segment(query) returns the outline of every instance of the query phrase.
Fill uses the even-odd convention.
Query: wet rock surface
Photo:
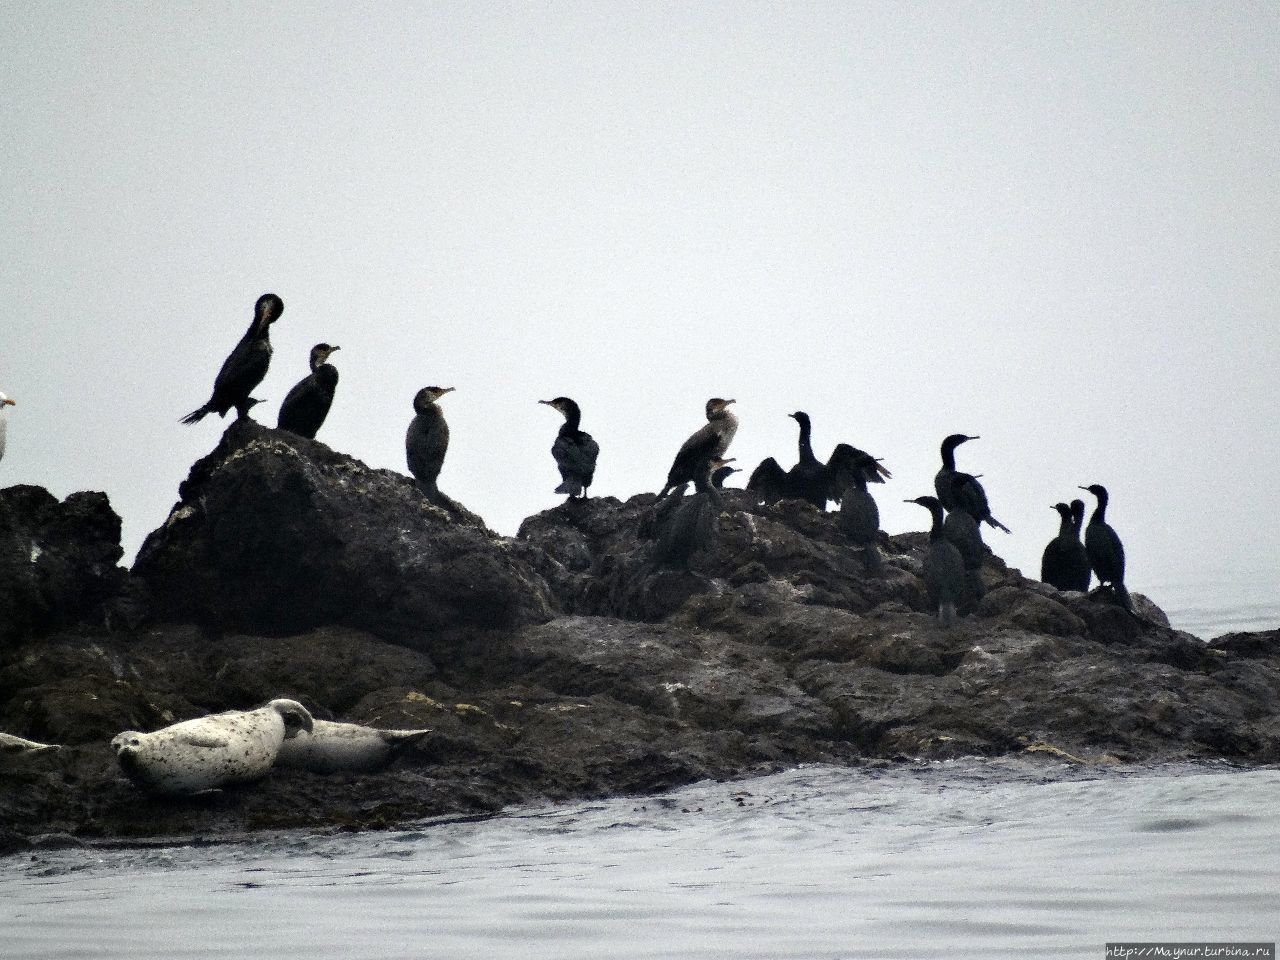
[[[924,535],[883,536],[884,574],[870,578],[834,514],[797,502],[755,506],[742,492],[728,491],[713,534],[679,570],[654,563],[655,496],[571,502],[527,519],[517,539],[498,538],[462,511],[446,514],[425,501],[407,477],[369,468],[320,444],[246,422],[230,426],[216,451],[194,466],[172,515],[147,541],[131,575],[119,567],[118,524],[101,494],[79,494],[61,504],[32,487],[0,491],[0,552],[12,583],[0,584],[0,730],[66,748],[0,763],[0,849],[21,849],[33,838],[207,837],[285,826],[375,828],[439,814],[485,814],[513,802],[654,791],[706,777],[726,778],[797,763],[1021,753],[1092,763],[1222,758],[1243,764],[1280,763],[1280,649],[1275,632],[1228,635],[1208,644],[1172,629],[1154,603],[1135,594],[1138,619],[1100,596],[1056,592],[989,557],[982,570],[986,593],[951,630],[931,616],[920,577]],[[122,777],[107,744],[122,729],[150,730],[218,710],[255,707],[276,696],[300,700],[317,718],[432,732],[378,773],[323,775],[279,768],[257,784],[184,799],[149,798]],[[30,553],[35,530],[57,564],[44,576]]]

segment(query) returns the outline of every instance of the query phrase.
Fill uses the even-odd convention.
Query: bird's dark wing
[[[406,440],[407,464],[412,474],[420,481],[433,485],[438,477],[449,440],[448,427],[442,416],[418,415],[411,423]]]
[[[746,489],[755,492],[761,500],[770,502],[786,498],[789,493],[787,475],[774,458],[770,457],[760,463],[751,474],[746,485]]]
[[[676,456],[668,475],[666,484],[667,488],[693,481],[698,474],[700,468],[714,454],[719,440],[719,436],[714,426],[709,423],[693,434],[683,443]]]
[[[573,480],[584,487],[590,486],[593,476],[600,447],[588,433],[580,432],[576,438],[565,434],[559,435],[552,448],[553,456],[564,480]]]
[[[826,465],[829,488],[828,495],[830,499],[838,501],[842,498],[844,492],[859,478],[868,483],[883,483],[886,478],[891,478],[891,473],[869,454],[846,443],[841,443],[836,446]]]
[[[223,414],[238,402],[243,402],[264,377],[269,367],[272,351],[269,341],[262,339],[252,339],[247,335],[237,345],[224,362],[215,380],[213,395],[210,403],[211,409]]]
[[[979,523],[985,522],[1008,533],[1009,529],[992,516],[985,490],[976,476],[957,471],[950,476],[950,487],[955,506],[966,511]]]

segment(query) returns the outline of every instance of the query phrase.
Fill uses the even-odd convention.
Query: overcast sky
[[[895,479],[878,492],[885,530],[923,529],[926,512],[900,500],[931,491],[941,438],[954,431],[982,435],[960,450],[960,469],[982,474],[995,512],[1014,532],[987,536],[998,553],[1033,577],[1058,520],[1050,505],[1097,481],[1112,490],[1110,518],[1129,549],[1129,585],[1160,600],[1160,584],[1198,575],[1257,576],[1279,596],[1276,411],[1280,292],[1280,8],[1274,3],[1002,3],[99,3],[0,3],[0,388],[15,398],[0,483],[106,491],[123,519],[128,557],[167,514],[191,463],[212,448],[228,421],[177,422],[208,398],[214,376],[266,290],[286,301],[257,418],[272,425],[314,342],[339,343],[340,392],[319,438],[373,466],[405,470],[403,439],[417,388],[456,386],[443,401],[453,437],[439,485],[504,533],[559,500],[550,449],[560,417],[536,400],[571,395],[602,449],[593,493],[623,497],[660,488],[677,446],[701,423],[708,396],[735,397],[742,424],[731,452],[748,469],[767,455],[795,462],[795,409],[811,413],[818,456],[845,440],[884,457]]]

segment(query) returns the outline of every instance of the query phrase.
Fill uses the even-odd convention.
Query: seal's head
[[[306,708],[299,702],[288,699],[276,699],[268,703],[268,707],[275,710],[282,718],[285,729],[285,739],[290,739],[294,737],[302,730],[312,732],[314,724],[312,716]]]

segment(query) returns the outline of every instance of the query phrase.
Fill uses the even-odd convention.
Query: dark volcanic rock
[[[104,602],[120,592],[127,578],[127,571],[117,566],[122,554],[120,543],[121,522],[104,493],[76,492],[60,502],[42,487],[19,485],[0,490],[0,648],[24,638],[79,623],[101,623],[105,617]]]
[[[167,523],[149,537],[136,566],[164,620],[142,628],[133,620],[30,637],[54,597],[82,597],[71,624],[119,607],[110,572],[84,589],[60,586],[43,600],[31,575],[8,595],[27,623],[0,652],[0,730],[66,747],[0,767],[0,852],[41,836],[229,835],[269,826],[379,827],[437,814],[484,815],[512,802],[656,790],[704,777],[731,777],[784,764],[1033,753],[1091,763],[1221,758],[1250,763],[1280,762],[1280,652],[1276,633],[1224,636],[1210,645],[1170,628],[1156,605],[1134,593],[1135,617],[1102,592],[1066,593],[1026,579],[991,555],[980,570],[988,592],[949,630],[938,625],[920,579],[927,538],[919,532],[882,538],[883,573],[869,577],[834,515],[795,501],[764,505],[728,490],[712,536],[677,570],[655,563],[656,497],[572,501],[525,521],[518,541],[497,538],[462,510],[445,512],[427,503],[407,477],[368,468],[317,443],[243,421],[229,428],[215,453],[196,464]],[[433,731],[379,774],[327,776],[279,770],[258,784],[188,801],[145,798],[119,774],[107,743],[121,729],[150,729],[222,709],[252,707],[274,697],[298,698],[319,718]],[[119,552],[90,511],[79,513],[61,542],[82,541],[112,565]],[[5,530],[50,528],[51,499],[27,492]]]
[[[215,451],[195,464],[166,523],[146,538],[133,572],[150,586],[158,614],[172,620],[192,620],[226,629],[288,634],[332,623],[357,628],[417,645],[431,646],[436,635],[476,628],[513,628],[550,617],[549,593],[527,546],[495,536],[473,517],[448,513],[428,503],[408,476],[373,469],[318,442],[242,420],[231,424]]]

